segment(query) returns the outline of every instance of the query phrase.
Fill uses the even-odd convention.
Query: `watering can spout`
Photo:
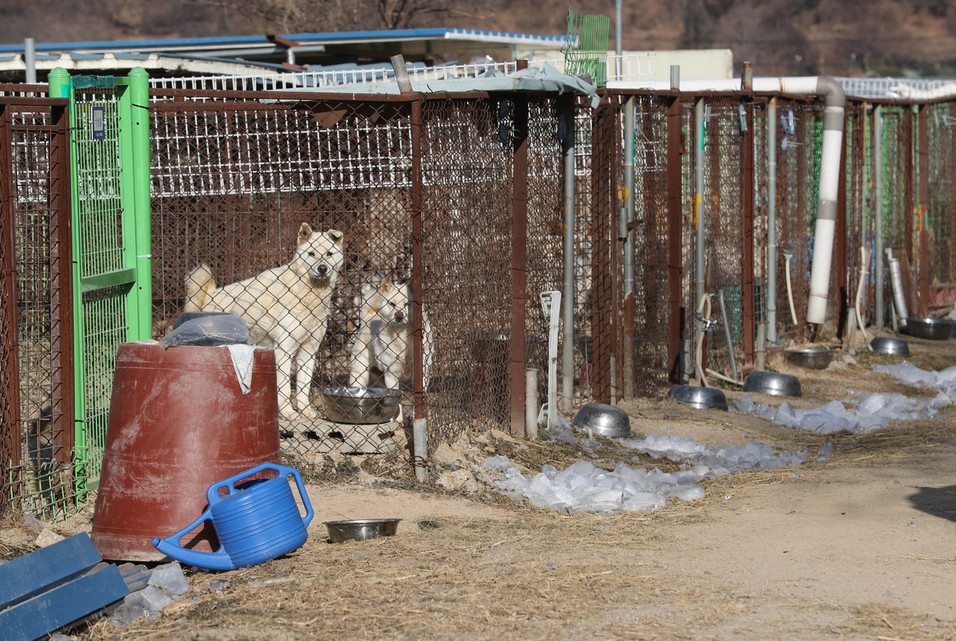
[[[175,541],[178,536],[174,535],[166,539],[162,539],[153,536],[152,544],[155,548],[167,556],[177,561],[190,565],[215,570],[231,570],[235,569],[232,559],[222,548],[215,552],[205,552],[192,550],[182,547]]]
[[[206,520],[210,518],[210,512],[206,511],[193,522],[178,532],[164,539],[153,537],[151,543],[156,549],[172,559],[194,566],[217,570],[233,570],[235,566],[230,556],[221,545],[217,551],[213,552],[196,551],[182,547],[179,542],[184,535],[196,529]]]

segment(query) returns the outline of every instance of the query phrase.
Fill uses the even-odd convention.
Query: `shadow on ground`
[[[939,488],[925,487],[917,487],[918,491],[909,497],[914,507],[929,514],[956,522],[956,484]]]

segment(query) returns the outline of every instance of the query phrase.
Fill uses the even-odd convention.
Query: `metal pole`
[[[528,129],[529,105],[528,99],[522,98],[514,101],[513,133],[514,137],[513,159],[511,293],[510,370],[509,374],[510,392],[510,431],[514,436],[525,437],[525,397],[526,343],[526,314],[528,271],[527,262],[528,187],[529,145]]]
[[[35,84],[37,79],[36,76],[36,70],[35,47],[34,39],[29,37],[24,40],[25,83],[30,84]]]
[[[705,266],[705,214],[703,206],[704,172],[704,100],[698,99],[695,106],[695,130],[697,137],[695,151],[695,206],[694,211],[695,243],[695,283],[693,309],[696,310],[706,293],[705,286],[706,271]],[[700,341],[699,335],[702,331],[701,323],[693,322],[694,329],[693,344],[696,348]]]
[[[569,98],[562,102],[561,118],[563,123],[564,181],[565,206],[564,211],[563,266],[562,321],[562,383],[561,406],[564,411],[572,410],[573,396],[574,343],[574,250],[575,216],[574,208],[575,188],[575,131],[573,99]]]
[[[773,345],[778,342],[776,318],[777,293],[776,289],[777,279],[776,209],[775,204],[776,200],[777,144],[777,100],[775,96],[769,100],[767,129],[768,141],[768,170],[767,261],[767,321],[766,340]]]
[[[134,334],[129,340],[142,340],[152,338],[152,266],[151,243],[151,209],[150,192],[149,95],[148,74],[144,69],[137,67],[129,72],[128,99],[122,103],[130,116],[130,128],[132,147],[132,171],[135,177],[132,183],[133,188],[135,248],[136,289],[137,327],[129,329]]]
[[[623,384],[622,397],[629,400],[634,394],[634,373],[633,358],[635,302],[634,298],[635,282],[634,274],[635,256],[635,248],[633,224],[635,218],[634,211],[634,143],[635,117],[635,99],[632,95],[628,100],[625,107],[625,156],[623,164],[625,191],[624,215],[625,227],[623,278],[625,323],[623,335]]]
[[[538,369],[526,369],[526,403],[525,428],[527,437],[533,439],[537,439],[537,420],[539,411],[538,382]],[[549,413],[553,409],[549,406]]]
[[[615,0],[615,44],[616,64],[615,68],[616,72],[616,79],[621,80],[623,75],[622,70],[622,9],[623,0]]]
[[[874,215],[875,253],[875,321],[877,328],[882,329],[884,325],[884,280],[883,213],[882,156],[883,123],[881,105],[875,105],[873,115],[873,138],[872,147]]]
[[[396,54],[390,58],[390,60],[399,89],[402,94],[411,94],[413,90],[407,70],[406,64],[402,54]]]

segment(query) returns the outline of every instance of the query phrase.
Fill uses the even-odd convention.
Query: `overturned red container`
[[[199,516],[206,507],[206,489],[216,482],[265,462],[280,463],[275,355],[271,349],[253,348],[251,374],[245,378],[249,392],[244,393],[228,347],[186,346],[166,347],[152,342],[123,343],[118,350],[101,476],[94,511],[91,538],[104,560],[157,561],[165,558],[151,543],[153,536],[168,537]],[[189,549],[208,553],[219,548],[215,530],[208,522],[182,545]]]

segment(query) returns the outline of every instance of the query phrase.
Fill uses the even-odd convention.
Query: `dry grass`
[[[416,483],[403,454],[386,457],[333,457],[304,473],[312,482],[344,484],[363,478],[381,486],[481,502],[502,508],[502,518],[436,518],[425,522],[403,521],[396,537],[334,545],[315,535],[296,552],[254,567],[226,573],[189,572],[190,593],[156,621],[140,620],[124,630],[105,620],[79,630],[78,638],[96,641],[111,639],[459,639],[741,639],[874,639],[915,641],[956,637],[952,622],[933,621],[903,608],[797,599],[784,591],[751,592],[723,581],[708,580],[706,569],[695,572],[693,557],[663,557],[669,529],[706,527],[727,496],[749,488],[794,483],[792,468],[745,472],[705,482],[705,498],[652,511],[573,517],[518,504],[490,490],[468,495]],[[885,466],[899,460],[928,456],[956,438],[954,412],[864,435],[816,435],[774,427],[762,419],[718,412],[690,413],[668,402],[643,402],[632,407],[634,422],[650,429],[690,420],[707,421],[714,430],[771,443],[780,449],[814,448],[829,440],[835,445],[830,464],[812,463],[799,468],[800,483],[827,482],[835,466]],[[488,431],[468,439],[475,455],[505,454],[528,471],[548,464],[561,468],[582,457],[608,469],[635,454],[608,438],[590,455],[575,446],[550,440],[531,442]],[[835,384],[900,391],[890,378],[862,374],[876,357],[861,355],[861,366],[848,372],[808,374],[805,380],[816,389]],[[662,460],[649,463],[669,472],[680,468],[678,463]],[[228,581],[226,589],[210,591],[211,581]]]

